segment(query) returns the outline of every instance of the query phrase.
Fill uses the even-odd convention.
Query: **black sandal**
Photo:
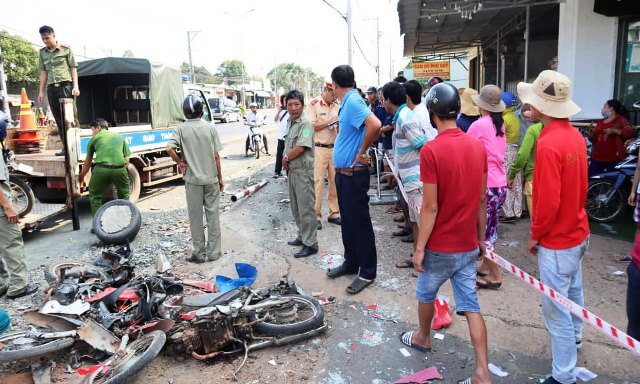
[[[343,264],[337,267],[328,269],[326,273],[326,275],[330,278],[336,278],[345,275],[351,275],[357,273],[355,272],[350,272]]]
[[[365,288],[374,282],[374,280],[365,280],[359,277],[356,277],[352,282],[346,289],[347,293],[352,294],[356,294],[360,292]]]
[[[395,264],[396,268],[413,268],[413,263],[412,258],[408,258],[406,259],[401,261]]]

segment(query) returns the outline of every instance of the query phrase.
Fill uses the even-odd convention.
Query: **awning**
[[[480,1],[424,0],[399,0],[397,8],[399,17],[401,34],[404,34],[404,56],[410,56],[454,52],[480,45],[485,41],[495,36],[498,30],[514,30],[523,26],[527,6],[530,6],[530,15],[532,34],[534,29],[546,35],[543,31],[551,22],[556,24],[553,29],[557,30],[557,17],[549,19],[548,15],[558,4],[560,0],[484,0]]]
[[[593,12],[596,13],[611,17],[626,17],[640,15],[640,1],[636,0],[618,0],[614,1],[608,0],[595,0]]]
[[[265,91],[264,91],[259,90],[255,91],[256,96],[260,97],[267,98],[271,97],[270,93]]]

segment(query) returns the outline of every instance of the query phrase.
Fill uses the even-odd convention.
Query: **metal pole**
[[[498,85],[499,77],[499,70],[500,64],[499,66],[500,56],[500,31],[497,32],[496,47],[496,75],[495,84]]]
[[[353,38],[352,31],[352,19],[351,0],[348,0],[347,16],[348,36],[348,65],[352,67],[352,42]]]
[[[379,27],[379,18],[376,18],[377,36],[377,65],[376,69],[377,75],[377,86],[379,86],[381,82],[380,79],[380,41],[381,33]]]
[[[530,6],[526,6],[526,12],[525,35],[525,42],[524,65],[524,76],[523,81],[526,82],[528,77],[528,64],[529,42],[529,34],[530,12]]]
[[[77,156],[75,148],[70,148],[69,143],[69,129],[75,124],[74,107],[74,99],[70,98],[58,98],[63,117],[63,124],[62,131],[66,133],[61,137],[63,146],[64,156],[65,174],[67,198],[67,207],[71,209],[73,230],[80,230],[78,207],[76,194],[77,186],[75,176],[75,168],[72,164],[72,154],[69,152],[73,151],[73,156]],[[73,136],[77,140],[74,127]]]

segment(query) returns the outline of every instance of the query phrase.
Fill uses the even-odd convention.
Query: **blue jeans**
[[[468,252],[452,253],[447,253],[435,252],[425,248],[425,257],[423,262],[424,272],[418,274],[418,282],[416,292],[416,297],[419,302],[424,303],[433,303],[436,299],[439,288],[450,278],[452,284],[456,307],[456,313],[462,315],[467,312],[472,313],[479,313],[480,311],[476,288],[476,263],[479,252],[479,248]]]
[[[577,357],[576,341],[582,339],[583,322],[581,318],[574,316],[567,310],[545,296],[542,296],[542,309],[544,321],[551,336],[552,348],[552,374],[555,380],[563,384],[576,383],[576,378],[573,372],[576,365]],[[538,246],[538,262],[540,273],[540,280],[546,285],[580,306],[584,306],[584,300],[582,284],[582,270],[581,263],[589,243],[588,237],[583,243],[571,248],[559,250],[554,250]]]

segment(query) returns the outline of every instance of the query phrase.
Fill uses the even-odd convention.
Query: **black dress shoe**
[[[398,237],[402,237],[407,236],[411,234],[407,229],[401,229],[401,230],[393,232],[392,235],[393,236]]]
[[[201,264],[205,262],[205,260],[203,257],[192,254],[190,257],[186,258],[186,261],[198,264]]]
[[[65,152],[64,151],[60,151],[60,152],[55,153],[55,156],[64,156],[65,154]]]
[[[23,291],[15,295],[7,295],[7,298],[11,299],[15,299],[29,295],[33,294],[34,293],[38,290],[39,286],[38,284],[34,283],[28,283],[26,287],[25,287]]]
[[[295,253],[294,256],[296,258],[300,258],[307,257],[311,255],[315,254],[319,251],[318,250],[309,246],[305,245],[304,245],[301,250]]]
[[[341,225],[341,218],[337,217],[339,218],[329,218],[327,221],[330,223],[338,225]]]
[[[296,239],[288,241],[287,244],[291,246],[299,246],[303,245],[303,243],[301,239],[297,238]]]
[[[318,220],[317,223],[317,230],[321,230],[322,228],[322,224],[320,220]]]

